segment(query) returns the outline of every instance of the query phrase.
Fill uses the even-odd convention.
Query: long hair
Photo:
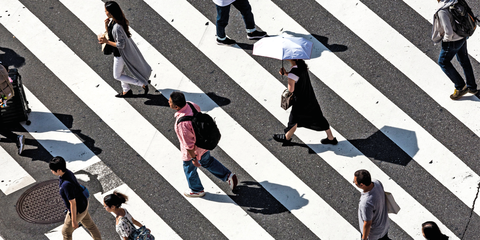
[[[105,3],[105,7],[108,12],[112,15],[115,22],[121,25],[129,38],[131,37],[131,33],[129,31],[129,22],[126,18],[122,10],[118,4],[114,1],[108,1]]]
[[[449,238],[441,232],[438,226],[435,222],[431,221],[428,221],[422,224],[422,230],[427,240],[446,240]]]
[[[308,66],[303,59],[296,59],[294,60],[298,68],[303,70],[304,69],[308,69]]]

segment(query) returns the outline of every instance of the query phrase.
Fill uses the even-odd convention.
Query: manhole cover
[[[64,203],[59,193],[59,180],[50,180],[48,181],[42,182],[32,187],[22,194],[22,195],[17,202],[16,207],[17,212],[21,218],[28,222],[34,223],[45,224],[60,222],[64,221],[65,215],[64,211],[65,207]]]

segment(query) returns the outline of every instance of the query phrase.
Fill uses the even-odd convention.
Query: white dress
[[[126,209],[124,209],[125,213],[125,216],[121,217],[120,218],[117,225],[116,226],[116,231],[119,235],[122,240],[126,237],[128,238],[131,233],[135,230],[135,228],[133,224],[132,216],[130,215]]]

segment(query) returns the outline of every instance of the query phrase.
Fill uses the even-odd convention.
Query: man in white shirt
[[[238,10],[239,10],[243,18],[246,27],[247,35],[248,39],[260,39],[268,35],[266,32],[256,30],[255,25],[254,18],[252,13],[250,4],[249,4],[248,0],[213,0],[216,6],[217,12],[216,26],[217,38],[217,44],[222,45],[232,45],[236,43],[236,41],[227,37],[226,36],[225,29],[228,24],[229,18],[230,6],[232,5]]]

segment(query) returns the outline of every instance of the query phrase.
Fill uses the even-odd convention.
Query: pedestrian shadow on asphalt
[[[183,92],[187,101],[191,101],[198,104],[201,108],[202,111],[210,111],[217,107],[220,107],[228,105],[231,103],[230,99],[220,96],[213,92],[203,93],[195,93],[174,89],[161,89],[157,90],[160,91],[167,102],[167,106],[169,106],[168,101],[168,99],[170,95],[173,91],[178,91]],[[212,102],[208,100],[212,100],[214,102]],[[209,99],[205,98],[208,97]]]
[[[47,150],[41,145],[43,144],[47,146],[55,146],[55,149],[62,149],[62,152],[69,152],[69,157],[63,156],[66,159],[77,159],[81,161],[86,161],[95,155],[102,153],[102,149],[95,146],[95,140],[89,136],[82,133],[80,129],[72,129],[73,125],[73,116],[66,114],[52,113],[61,123],[81,140],[81,143],[72,143],[64,141],[50,140],[47,139],[43,140],[38,140],[26,138],[25,141],[26,149],[22,152],[22,156],[32,158],[32,160],[36,160],[47,161],[44,159],[50,160],[51,156],[45,157],[44,151],[47,151],[47,156],[52,149]],[[32,111],[29,116],[29,118],[32,122],[29,127],[34,128],[36,133],[41,133],[59,131],[65,131],[65,128],[56,126],[63,126],[60,124],[48,124],[36,125],[37,123],[36,119],[42,119],[51,117],[49,113]],[[83,145],[87,147],[90,151],[86,151]],[[21,131],[26,131],[23,127]],[[18,129],[22,127],[19,124]],[[68,148],[71,151],[67,151]]]
[[[266,181],[260,182],[260,183],[252,181],[244,181],[239,183],[234,191],[235,195],[230,195],[229,197],[240,206],[247,208],[247,211],[258,214],[267,214],[265,215],[277,214],[290,211],[276,199],[285,200],[284,202],[288,202],[288,207],[292,210],[299,209],[307,205],[310,202],[302,196],[299,195],[298,191],[288,186],[273,183]],[[203,199],[218,202],[225,202],[225,195],[213,193],[207,193]],[[278,196],[273,197],[264,187],[268,188]]]
[[[388,126],[385,126],[370,136],[364,139],[350,139],[347,141],[341,141],[336,145],[325,145],[320,143],[316,144],[308,144],[292,142],[291,144],[283,146],[290,147],[302,147],[307,148],[310,154],[317,154],[325,152],[332,151],[337,155],[354,158],[354,157],[363,155],[371,159],[395,164],[405,166],[413,159],[409,156],[414,156],[419,150],[416,134],[412,131]],[[384,134],[387,133],[394,138],[395,142]]]
[[[19,55],[14,51],[8,48],[0,47],[0,60],[1,64],[7,68],[8,67],[12,66],[16,68],[18,68],[24,65],[25,63],[25,58]]]

